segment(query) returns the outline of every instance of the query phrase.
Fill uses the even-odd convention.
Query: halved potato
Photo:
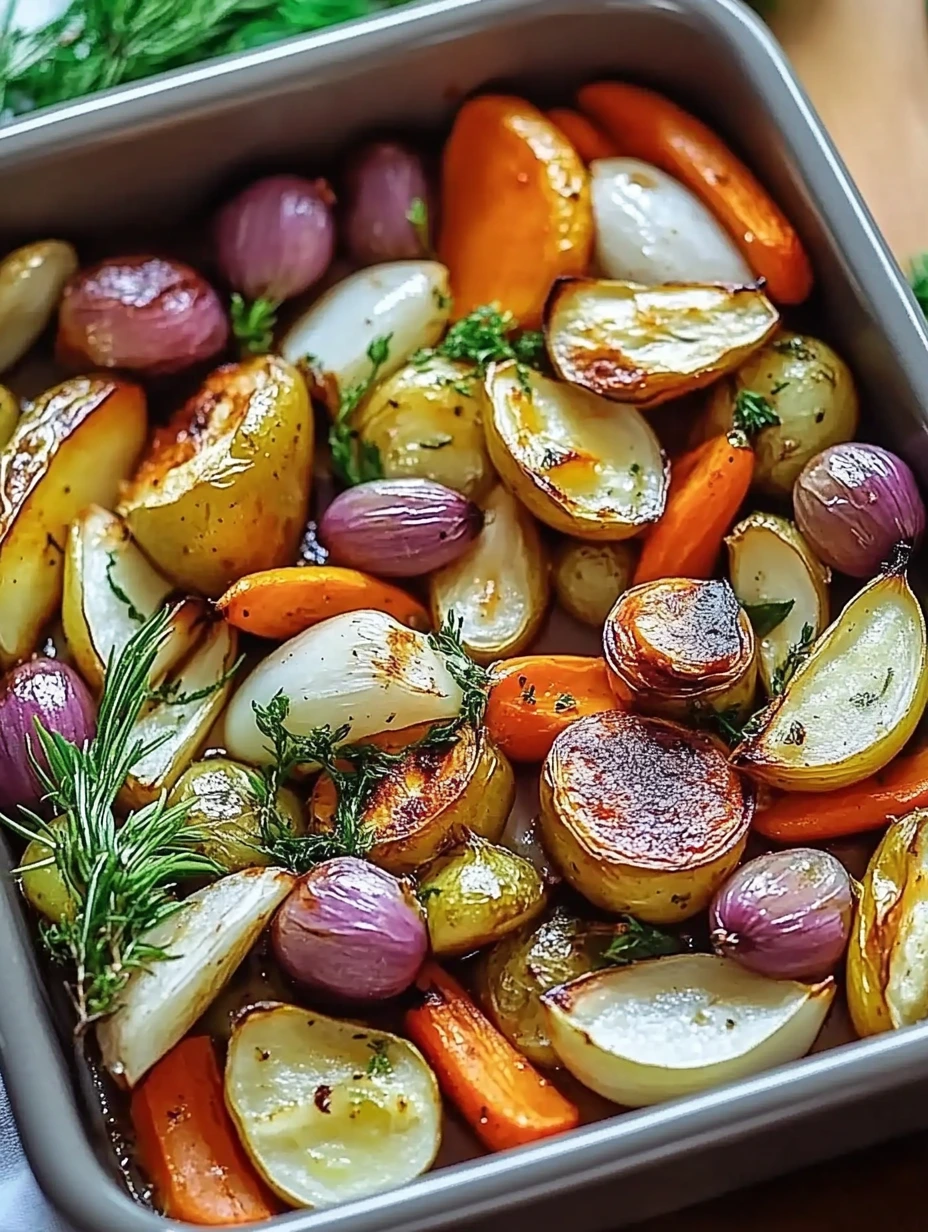
[[[435,1076],[419,1051],[405,1039],[291,1005],[263,1004],[247,1009],[234,1026],[230,1040],[225,1075],[226,1102],[247,1153],[272,1190],[291,1205],[322,1209],[404,1184],[430,1167],[441,1142],[442,1102]]]
[[[487,664],[499,658],[514,656],[528,647],[544,620],[550,593],[546,556],[534,522],[518,501],[503,486],[496,486],[484,506],[485,524],[476,541],[462,557],[430,576],[429,587],[434,624],[439,628],[450,615],[461,621],[461,637],[465,649],[477,662]]]
[[[207,628],[202,640],[169,681],[161,686],[168,700],[156,701],[142,715],[133,727],[133,737],[149,748],[144,756],[134,764],[120,796],[123,806],[137,808],[157,798],[160,793],[171,788],[189,764],[224,706],[232,685],[228,675],[235,662],[237,647],[237,632],[222,621]]]
[[[97,1025],[97,1035],[104,1065],[121,1084],[131,1089],[151,1066],[181,1039],[224,987],[296,881],[295,875],[278,868],[253,868],[227,876],[192,895],[171,915],[142,939],[171,956],[131,975],[115,1012]]]
[[[659,442],[649,425],[634,407],[617,405],[584,389],[553,380],[512,363],[490,366],[485,383],[487,444],[491,460],[504,483],[538,519],[564,533],[593,540],[623,540],[660,518],[666,503],[670,469]]]
[[[421,874],[418,893],[425,910],[432,952],[437,955],[461,956],[498,940],[534,918],[544,909],[546,898],[544,881],[532,864],[507,848],[493,844],[476,835],[470,835],[458,846],[434,861]]]
[[[380,380],[386,379],[420,349],[434,345],[441,337],[448,322],[451,306],[448,269],[437,261],[409,260],[378,264],[352,273],[323,294],[301,315],[285,334],[280,345],[281,354],[293,365],[304,361],[323,377],[325,396],[333,412],[337,409],[340,393],[372,376],[368,348],[378,339],[387,338],[387,358],[377,374]]]
[[[603,633],[604,653],[616,698],[638,710],[690,720],[701,710],[748,712],[755,694],[757,670],[754,631],[729,582],[719,579],[668,578],[635,586],[620,597],[605,622]]]
[[[111,504],[120,483],[131,470],[144,445],[147,426],[145,396],[138,386],[110,377],[76,377],[48,391],[23,412],[0,458],[0,665],[8,667],[33,651],[43,628],[57,609],[61,597],[66,534],[69,525],[81,510],[92,503]]]
[[[72,523],[68,536],[63,585],[62,620],[69,649],[84,678],[94,689],[102,689],[105,669],[111,655],[119,655],[142,623],[166,601],[173,591],[173,584],[155,569],[134,542],[126,524],[115,515],[93,504]],[[206,609],[203,601],[190,600],[176,607],[172,617],[172,631],[161,647],[150,677],[155,685],[184,658],[203,632]]]
[[[124,492],[119,511],[143,550],[166,575],[185,590],[217,597],[234,581],[245,574],[294,562],[307,517],[313,457],[313,417],[306,386],[296,369],[278,357],[267,355],[219,368],[209,376],[200,391],[155,434],[146,456]]]
[[[627,1107],[640,1107],[688,1095],[770,1069],[803,1056],[813,1045],[836,992],[833,978],[815,985],[772,979],[748,971],[734,960],[706,954],[682,954],[583,976],[542,996],[554,1049],[574,1077],[601,1095]]]
[[[627,588],[633,575],[636,559],[635,547],[627,543],[595,543],[567,538],[554,551],[552,578],[558,602],[574,618],[600,630],[616,601]]]
[[[726,539],[731,584],[740,603],[755,613],[755,620],[766,612],[774,614],[785,604],[793,604],[780,621],[758,638],[760,676],[768,695],[773,696],[776,673],[781,672],[793,646],[800,642],[806,625],[812,631],[806,639],[816,640],[828,623],[830,570],[819,561],[793,522],[774,514],[754,512],[736,525]]]
[[[913,733],[928,703],[928,649],[924,614],[903,573],[886,573],[869,582],[846,606],[765,713],[763,725],[733,751],[732,761],[762,782],[786,791],[826,791],[856,783],[874,774],[895,757]]]
[[[435,355],[422,363],[407,364],[387,380],[379,383],[357,411],[353,421],[361,440],[377,449],[385,477],[432,479],[479,502],[488,495],[496,479],[487,451],[481,409],[481,388],[473,367]]]
[[[367,858],[396,875],[408,874],[429,861],[461,831],[472,830],[493,840],[502,832],[515,798],[515,784],[512,768],[482,729],[478,732],[466,725],[449,747],[412,749],[375,787],[365,807],[362,823],[373,831],[373,843]],[[324,831],[331,827],[338,795],[330,777],[324,774],[318,779],[310,802],[314,828]],[[370,743],[396,752],[422,737],[430,724],[373,737]]]
[[[754,804],[714,738],[667,721],[639,717],[619,711],[606,711],[577,720],[556,738],[543,767],[540,788],[542,835],[547,849],[568,882],[594,904],[609,911],[626,912],[650,923],[670,923],[691,917],[707,906],[714,892],[738,862],[746,842]]]
[[[559,280],[552,288],[545,311],[545,331],[549,355],[560,377],[610,399],[650,407],[704,387],[739,366],[772,335],[778,323],[778,313],[766,296],[754,286],[726,286],[718,284],[676,283],[649,286],[623,281],[571,278]]]

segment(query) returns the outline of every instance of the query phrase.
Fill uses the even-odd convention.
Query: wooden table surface
[[[913,255],[928,248],[928,23],[925,0],[778,0],[770,21],[903,268]],[[878,1228],[901,1232],[923,1232],[927,1225],[924,1178],[928,1157],[927,1133],[875,1148],[703,1204],[684,1213],[656,1219],[638,1226],[634,1232],[779,1232],[854,1232]]]

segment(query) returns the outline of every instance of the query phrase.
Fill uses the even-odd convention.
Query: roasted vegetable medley
[[[802,1057],[814,1044],[842,981],[855,1031],[864,1036],[928,1018],[928,754],[912,740],[928,700],[925,616],[906,576],[926,515],[911,469],[886,448],[858,442],[858,389],[845,360],[805,326],[815,318],[812,269],[795,231],[748,169],[700,122],[649,89],[603,80],[548,115],[515,96],[479,95],[460,106],[435,172],[432,157],[399,139],[359,146],[327,181],[280,173],[248,184],[202,229],[198,269],[166,253],[118,252],[88,265],[61,239],[30,243],[0,263],[0,504],[0,804],[51,981],[65,982],[87,1058],[124,1092],[137,1166],[163,1213],[207,1226],[251,1222],[292,1206],[322,1208],[405,1183],[433,1165],[450,1110],[491,1151],[567,1131],[590,1115],[584,1088],[625,1109],[677,1098]],[[59,383],[38,396],[25,386],[52,333]],[[868,867],[846,866],[849,836],[884,831]]]

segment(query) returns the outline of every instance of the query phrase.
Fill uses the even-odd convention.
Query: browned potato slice
[[[7,667],[29,654],[60,603],[68,526],[82,509],[93,503],[108,505],[114,500],[120,482],[131,470],[144,445],[147,426],[145,396],[138,386],[110,377],[76,377],[46,392],[22,414],[0,458],[0,667]]]
[[[664,720],[637,717],[620,711],[605,711],[576,721],[556,738],[543,768],[541,783],[541,813],[543,842],[568,882],[594,904],[609,911],[627,912],[649,923],[670,923],[688,918],[705,909],[719,885],[737,864],[746,842],[754,805],[715,739]]]
[[[637,709],[689,721],[699,709],[746,711],[754,698],[757,673],[755,639],[750,620],[727,581],[669,578],[639,585],[621,595],[605,623],[603,634],[604,652],[616,697]]]
[[[560,377],[613,400],[651,407],[703,387],[736,368],[772,335],[778,322],[778,312],[761,291],[751,286],[736,287],[713,284],[670,283],[649,287],[626,281],[574,278],[559,280],[552,289],[545,311],[545,329],[548,352]]]

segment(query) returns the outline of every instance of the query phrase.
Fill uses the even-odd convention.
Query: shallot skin
[[[828,977],[841,959],[848,942],[853,912],[853,896],[850,879],[842,864],[830,853],[816,849],[793,848],[788,850],[764,853],[737,869],[717,893],[710,908],[710,929],[714,949],[722,956],[734,958],[749,970],[774,978],[814,981]]]
[[[381,141],[370,143],[355,152],[345,174],[345,204],[343,227],[345,245],[353,260],[365,265],[386,261],[420,258],[428,254],[421,228],[417,228],[410,219],[414,203],[419,202],[424,214],[427,229],[430,197],[429,187],[421,160],[414,151],[396,142]]]

